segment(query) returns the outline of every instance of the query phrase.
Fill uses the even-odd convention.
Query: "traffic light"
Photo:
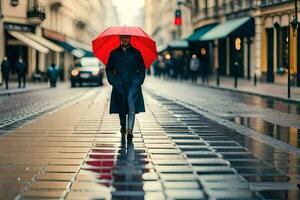
[[[182,24],[181,10],[180,9],[176,9],[175,14],[175,19],[174,24],[177,26],[181,26]]]

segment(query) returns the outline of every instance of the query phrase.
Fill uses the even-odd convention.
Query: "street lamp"
[[[288,59],[287,57],[288,61],[288,65],[287,63],[288,71],[288,98],[292,97],[291,96],[290,87],[290,38],[289,40],[290,34],[290,27],[288,27],[288,34],[286,38],[286,41],[288,45]]]
[[[291,94],[290,81],[290,59],[289,61],[290,57],[290,42],[291,42],[289,38],[290,36],[290,26],[289,26],[287,39],[288,45],[288,58],[289,62],[288,63],[288,98],[291,98]],[[294,39],[296,36],[296,32],[298,28],[299,23],[297,19],[297,0],[294,1],[295,5],[295,15],[293,16],[293,20],[290,22],[292,23],[290,23],[293,29],[293,35]],[[296,48],[297,50],[297,47]],[[296,56],[295,57],[296,59]]]
[[[298,20],[297,5],[297,0],[294,0],[295,6],[295,14],[293,15],[293,19],[291,23],[291,25],[293,29],[293,37],[296,38],[296,33],[298,29],[299,24]],[[299,61],[300,61],[298,58],[297,65],[297,86],[300,86],[300,69],[299,65],[300,67]],[[298,49],[297,45],[298,45],[296,40],[295,46],[296,44],[296,48],[294,49]],[[296,60],[297,59],[297,55],[295,55]],[[294,53],[296,54],[296,50]],[[298,36],[299,38],[299,35]]]
[[[237,53],[236,60],[234,63],[234,87],[237,88],[238,84],[238,74],[239,64],[240,66],[239,61],[239,56],[241,48],[241,39],[242,38],[238,37],[234,40],[234,44],[235,44],[234,46]]]
[[[294,0],[295,6],[295,14],[293,15],[293,19],[291,23],[293,30],[293,34],[294,38],[296,36],[296,32],[298,28],[299,25],[297,13],[297,0]]]

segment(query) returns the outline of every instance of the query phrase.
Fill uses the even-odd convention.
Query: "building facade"
[[[260,9],[256,16],[258,23],[258,27],[260,31],[260,40],[261,46],[257,59],[257,63],[260,67],[264,80],[268,82],[283,83],[287,83],[287,70],[290,66],[291,74],[291,79],[292,85],[296,85],[300,88],[300,65],[299,61],[300,53],[298,49],[300,44],[299,29],[294,33],[291,25],[290,24],[295,14],[294,5],[294,1],[286,0],[270,1],[262,0],[259,5]],[[298,13],[298,20],[300,16],[300,13]],[[299,0],[297,5],[300,5]]]
[[[234,76],[236,73],[240,77],[249,79],[257,77],[262,81],[273,83],[287,83],[287,70],[290,66],[292,85],[300,85],[300,65],[298,60],[300,56],[299,50],[299,27],[295,34],[290,24],[295,14],[294,5],[295,0],[242,0],[188,0],[168,1],[168,4],[163,1],[148,0],[145,6],[146,27],[159,44],[167,45],[171,41],[176,39],[176,27],[172,26],[174,18],[174,10],[179,7],[176,5],[181,2],[182,17],[184,22],[189,22],[190,25],[183,24],[182,29],[185,34],[180,35],[182,39],[186,39],[189,33],[194,32],[188,39],[191,53],[199,55],[200,59],[203,58],[203,63],[209,66],[211,72],[218,73],[225,76]],[[185,27],[192,27],[192,31]],[[207,52],[204,56],[200,52]],[[298,10],[298,19],[300,19],[300,15]],[[298,9],[300,4],[298,0]]]
[[[190,8],[184,5],[178,5],[179,0],[145,0],[145,30],[149,34],[154,38],[157,43],[157,47],[163,47],[167,46],[169,42],[176,39],[185,38],[193,32],[190,14]],[[178,27],[174,25],[174,20],[175,12],[179,7],[182,12],[182,26]]]
[[[239,68],[238,73],[240,77],[250,78],[256,76],[266,82],[287,83],[287,68],[290,67],[291,71],[292,84],[300,86],[300,76],[299,63],[296,59],[300,57],[296,47],[299,46],[299,27],[294,36],[291,25],[290,24],[295,13],[294,8],[294,0],[278,0],[274,1],[264,0],[246,0],[242,1],[236,0],[195,0],[190,2],[192,3],[192,19],[193,27],[197,28],[205,25],[214,23],[230,25],[234,25],[234,20],[248,17],[254,22],[248,27],[242,27],[246,24],[241,24],[229,34],[223,37],[212,39],[214,50],[210,52],[214,57],[214,61],[211,67],[219,70],[221,75],[229,75],[233,76],[235,72],[234,62],[239,59]],[[241,48],[238,53],[234,45],[237,37],[241,37]],[[253,30],[253,34],[245,37],[245,33],[243,30],[249,31]],[[212,33],[208,32],[206,36]]]
[[[12,74],[15,74],[14,64],[21,57],[27,65],[27,74],[28,78],[37,77],[45,73],[47,67],[52,63],[56,63],[61,69],[61,79],[67,79],[69,67],[73,64],[74,59],[84,56],[91,56],[91,40],[102,31],[110,24],[114,25],[118,23],[115,10],[110,1],[84,0],[80,1],[64,0],[1,0],[0,7],[1,18],[0,19],[0,61],[6,55],[12,65]],[[107,17],[108,15],[115,17]]]

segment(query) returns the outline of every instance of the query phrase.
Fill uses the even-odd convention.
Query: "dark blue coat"
[[[51,81],[57,81],[58,73],[58,69],[59,68],[50,66],[49,68],[48,66],[47,74]]]
[[[141,54],[139,50],[134,48],[131,46],[124,52],[121,47],[119,47],[113,50],[110,54],[106,67],[106,71],[107,77],[109,84],[113,86],[111,97],[110,106],[110,113],[120,113],[122,109],[122,105],[126,104],[128,106],[127,97],[129,92],[133,95],[133,99],[135,107],[135,113],[145,112],[145,108],[141,86],[143,84],[145,77],[145,67],[143,59]],[[128,107],[126,108],[126,113],[128,113]]]

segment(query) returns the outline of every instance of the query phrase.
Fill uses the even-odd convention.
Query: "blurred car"
[[[93,57],[85,57],[75,60],[74,68],[73,66],[70,71],[70,75],[71,87],[75,87],[77,83],[78,83],[81,87],[83,83],[95,83],[99,86],[103,85],[103,78],[104,68],[103,64],[101,64],[97,58]]]

